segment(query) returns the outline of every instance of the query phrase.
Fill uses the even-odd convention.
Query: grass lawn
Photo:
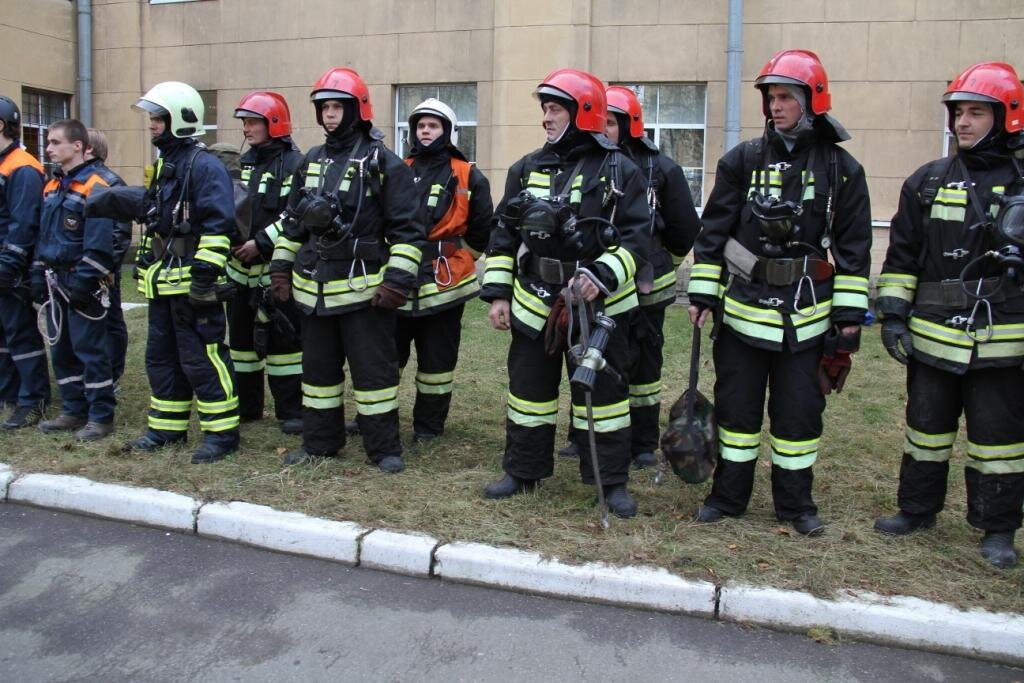
[[[407,471],[396,476],[382,474],[369,464],[356,437],[342,455],[315,467],[281,468],[281,455],[301,441],[281,434],[272,418],[243,428],[241,452],[214,466],[190,466],[188,448],[173,448],[154,456],[121,454],[120,442],[143,431],[149,395],[143,367],[146,309],[128,310],[131,345],[126,377],[122,383],[114,438],[88,446],[33,431],[1,435],[4,461],[21,470],[79,474],[95,480],[157,487],[208,500],[242,500],[375,527],[426,532],[445,540],[476,541],[531,550],[573,561],[601,560],[613,563],[658,565],[684,576],[721,582],[733,580],[830,595],[842,589],[864,589],[880,593],[913,595],[968,607],[1024,612],[1024,568],[999,572],[978,556],[979,533],[966,525],[962,475],[963,439],[958,443],[947,505],[935,530],[900,539],[885,538],[870,529],[876,515],[893,513],[903,431],[904,369],[886,356],[876,327],[865,328],[863,347],[843,394],[829,397],[824,438],[816,471],[815,496],[828,527],[825,535],[814,540],[799,537],[772,515],[769,480],[770,458],[762,448],[753,500],[747,515],[712,526],[699,526],[690,519],[711,485],[687,486],[670,474],[656,487],[652,472],[636,471],[631,487],[642,511],[634,521],[613,519],[610,531],[600,529],[593,490],[580,484],[577,461],[557,459],[555,475],[535,493],[500,502],[484,501],[481,488],[499,475],[504,433],[507,335],[488,328],[485,305],[474,301],[466,310],[461,363],[456,376],[455,401],[445,437],[435,444],[406,449]],[[683,387],[690,337],[681,306],[672,306],[668,315],[664,413]],[[400,398],[404,440],[411,438],[412,372],[405,373]],[[708,343],[701,386],[708,396],[713,378]],[[563,442],[565,417],[563,409],[558,445]]]

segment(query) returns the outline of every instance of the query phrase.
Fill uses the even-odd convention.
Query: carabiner
[[[347,283],[350,289],[355,292],[363,292],[368,288],[369,284],[368,276],[365,262],[362,258],[357,258],[352,261],[348,275]],[[362,272],[360,277],[362,286],[358,287],[353,284],[356,280],[356,263],[360,264]]]
[[[795,314],[805,317],[813,316],[818,310],[818,302],[815,291],[813,279],[806,273],[808,257],[804,256],[804,274],[800,277],[793,302],[793,307]],[[812,302],[809,312],[802,311],[799,307],[803,284],[807,281],[811,285],[809,286]]]
[[[976,342],[981,343],[986,343],[991,340],[994,334],[994,329],[992,323],[992,310],[990,302],[986,299],[980,297],[975,303],[970,315],[967,320],[964,331],[967,336]],[[978,334],[974,325],[977,311],[983,303],[987,314],[986,333],[984,336]]]
[[[450,286],[453,280],[453,275],[447,257],[442,254],[435,260],[434,271],[434,280],[437,285],[442,288]],[[441,269],[442,263],[447,274],[447,279],[442,282],[438,277]]]

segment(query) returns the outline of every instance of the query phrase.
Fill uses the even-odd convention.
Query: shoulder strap
[[[923,209],[929,209],[934,202],[946,176],[949,170],[952,166],[953,160],[957,157],[944,157],[940,159],[934,160],[928,164],[924,179],[918,189],[918,194],[921,205]],[[925,210],[926,220],[930,211]]]

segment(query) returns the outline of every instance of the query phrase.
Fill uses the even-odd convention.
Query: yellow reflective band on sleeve
[[[957,435],[957,431],[937,434],[928,434],[907,426],[905,432],[904,452],[911,456],[915,460],[933,462],[944,462],[950,459],[954,442]]]
[[[654,279],[651,290],[648,294],[639,294],[641,304],[648,305],[669,299],[674,299],[676,294],[677,274],[674,269]]]
[[[868,278],[859,276],[841,275],[836,275],[834,281],[834,287],[832,303],[834,306],[867,309],[868,305]]]
[[[633,309],[639,305],[639,300],[636,294],[637,290],[634,280],[629,280],[624,287],[617,290],[605,299],[605,314],[611,316],[617,315]]]
[[[816,460],[820,438],[798,441],[785,440],[770,434],[773,464],[788,470],[794,470],[805,469],[812,466]]]
[[[934,202],[950,205],[957,205],[966,206],[968,201],[968,194],[966,189],[944,187],[938,189]]]
[[[720,279],[722,271],[722,266],[708,263],[698,263],[693,265],[690,271],[690,277],[687,289],[688,294],[699,294],[718,297],[720,296]]]
[[[914,275],[892,272],[882,272],[877,279],[877,287],[880,289],[884,288],[897,287],[912,291],[917,289],[918,277]]]
[[[556,424],[558,408],[558,399],[540,402],[534,402],[519,398],[508,392],[507,399],[507,417],[512,423],[529,428]]]
[[[191,411],[192,401],[177,401],[160,399],[153,396],[150,397],[150,408],[163,412],[187,412]]]
[[[221,249],[226,251],[230,249],[230,238],[224,235],[201,235],[198,244],[198,249]]]
[[[211,264],[222,270],[226,266],[227,260],[226,255],[217,252],[204,249],[197,251],[194,258]]]
[[[400,243],[390,245],[390,254],[387,267],[392,268],[410,273],[414,275],[418,274],[422,253],[420,249],[412,245]]]
[[[877,297],[880,299],[885,297],[900,299],[912,303],[914,299],[914,294],[915,290],[911,289],[907,289],[901,286],[879,286],[877,292]]]
[[[661,380],[647,384],[635,385],[631,384],[628,386],[629,396],[629,405],[634,408],[658,405],[661,400]]]
[[[594,262],[603,264],[610,268],[616,280],[616,287],[621,288],[635,277],[636,269],[635,260],[628,250],[615,247],[603,253]]]
[[[1024,472],[1024,443],[993,445],[978,444],[968,440],[967,447],[967,453],[970,459],[967,466],[975,469],[985,474],[1001,474],[1020,473]]]
[[[495,254],[489,255],[485,258],[485,270],[483,280],[485,285],[490,284],[511,286],[513,279],[513,258],[506,255]]]
[[[378,415],[397,410],[397,402],[398,386],[374,390],[364,391],[357,389],[353,390],[356,402],[357,412],[362,415]]]
[[[222,408],[222,410],[232,409],[238,407],[238,399],[235,395],[231,373],[219,355],[217,342],[206,345],[207,355],[216,371],[219,382],[224,394],[227,398],[225,402],[234,401],[232,408]],[[204,402],[198,402],[201,411]]]
[[[415,378],[415,383],[417,391],[422,394],[441,395],[452,393],[454,376],[454,371],[438,373],[427,373],[417,371]]]
[[[189,419],[172,419],[157,417],[150,415],[147,420],[147,424],[150,429],[156,430],[169,431],[184,432],[188,430],[189,423]]]
[[[595,405],[592,409],[595,431],[601,433],[607,433],[630,427],[629,400],[624,400],[616,403],[604,405]],[[588,429],[586,406],[573,404],[572,409],[573,418],[572,423],[575,428],[584,430]]]
[[[280,236],[281,232],[278,223],[273,224],[269,225],[263,230],[272,244],[275,243]]]

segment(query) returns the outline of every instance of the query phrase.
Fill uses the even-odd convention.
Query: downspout
[[[725,120],[724,135],[724,153],[739,144],[741,131],[740,121],[741,93],[740,95],[743,46],[742,30],[743,26],[743,0],[729,0],[727,39],[727,66]]]
[[[92,101],[93,87],[92,64],[92,13],[91,0],[77,0],[78,54],[78,99],[79,119],[87,126],[92,126],[92,113],[93,105]]]

